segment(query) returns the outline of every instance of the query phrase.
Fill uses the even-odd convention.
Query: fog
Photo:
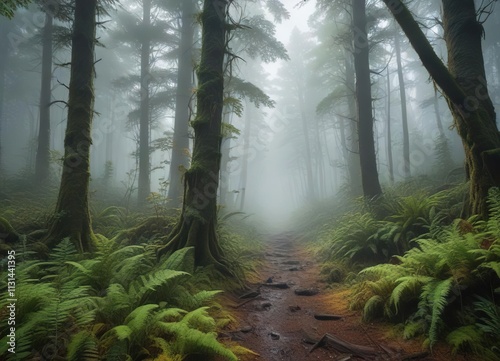
[[[355,101],[353,83],[349,84],[350,39],[348,39],[350,16],[345,7],[326,2],[283,0],[285,11],[271,12],[264,1],[237,1],[231,12],[233,18],[245,25],[235,30],[228,47],[235,56],[227,78],[225,122],[231,125],[223,140],[222,160],[226,168],[221,174],[220,202],[225,211],[242,211],[273,231],[287,229],[291,216],[305,206],[348,194],[362,195],[356,188],[357,179],[350,180],[350,168],[359,158],[352,146],[358,140],[351,122],[356,122],[349,100]],[[150,97],[149,141],[150,155],[150,189],[168,201],[175,120],[178,57],[181,25],[180,6],[174,2],[153,2],[151,12],[152,26],[149,34],[139,31],[143,15],[142,2],[124,0],[100,15],[97,37],[95,91],[95,113],[92,134],[91,163],[92,199],[100,199],[114,193],[122,206],[133,206],[138,195],[141,86],[141,42],[148,37],[150,44],[148,84]],[[419,59],[381,2],[368,2],[370,54],[375,146],[379,176],[383,187],[405,179],[400,82],[398,76],[393,34],[398,31],[408,119],[411,177],[445,177],[447,173],[463,165],[463,149],[445,100],[435,89]],[[27,9],[20,9],[12,20],[2,19],[2,57],[5,64],[1,120],[2,177],[33,179],[38,142],[41,70],[42,64],[42,34],[45,24],[45,15],[38,6],[32,5]],[[50,119],[50,182],[56,188],[60,177],[67,113],[65,103],[68,97],[70,47],[64,36],[71,26],[71,20],[55,18],[53,44]],[[497,6],[485,24],[486,34],[483,46],[491,94],[495,105],[499,106],[500,84],[498,33],[494,29],[500,22],[500,11]],[[415,5],[414,12],[430,23],[427,33],[440,57],[447,56],[440,28],[429,19],[439,14],[439,9]],[[200,26],[192,22],[195,30],[192,45],[194,66],[199,62]],[[393,174],[389,170],[388,145],[392,146]],[[247,88],[238,88],[230,77],[241,79]],[[440,127],[441,123],[445,149],[439,147]],[[388,144],[387,119],[391,122],[391,138]],[[190,107],[191,121],[196,110],[193,98]],[[193,89],[197,79],[192,72]],[[444,169],[440,161],[448,162]]]

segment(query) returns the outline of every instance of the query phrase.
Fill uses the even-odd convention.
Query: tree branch
[[[466,97],[465,93],[455,80],[439,57],[437,55],[408,8],[399,0],[383,0],[390,11],[403,30],[420,59],[432,78],[451,102],[458,106],[463,106]]]

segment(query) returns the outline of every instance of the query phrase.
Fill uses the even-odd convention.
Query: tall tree
[[[378,176],[374,139],[373,125],[372,104],[371,85],[369,61],[369,45],[367,33],[366,6],[366,0],[352,0],[352,6],[353,28],[355,32],[354,43],[354,61],[356,76],[356,90],[358,121],[359,143],[359,149],[363,192],[364,196],[371,199],[380,196],[382,192]]]
[[[182,185],[182,176],[184,172],[189,166],[189,126],[190,110],[189,106],[192,93],[193,52],[194,26],[195,2],[192,0],[182,0],[181,18],[182,20],[180,45],[178,51],[177,89],[176,98],[175,112],[174,135],[170,168],[170,180],[168,196],[171,200],[174,207],[181,205]]]
[[[444,37],[448,51],[448,67],[445,66],[436,54],[428,40],[408,9],[400,0],[383,0],[405,33],[426,68],[447,99],[451,111],[453,115],[454,124],[462,140],[466,157],[466,164],[469,181],[469,197],[464,210],[467,215],[471,213],[488,216],[487,200],[488,190],[494,186],[500,186],[500,136],[496,122],[496,116],[493,104],[489,95],[484,66],[481,41],[484,29],[478,20],[474,0],[442,0]]]
[[[150,193],[150,141],[149,137],[150,131],[150,91],[149,87],[150,79],[150,66],[151,40],[149,34],[151,23],[151,0],[143,0],[143,14],[141,34],[141,88],[140,113],[139,148],[139,165],[138,188],[138,206],[143,205]]]
[[[191,168],[184,174],[184,185],[185,189],[182,210],[180,219],[172,232],[166,245],[158,251],[160,255],[170,251],[189,246],[195,247],[195,261],[196,265],[214,264],[220,270],[227,271],[222,250],[219,245],[216,231],[217,219],[217,193],[219,180],[220,162],[221,131],[224,81],[223,66],[226,49],[226,13],[228,4],[226,0],[215,1],[205,0],[200,18],[202,27],[202,41],[201,58],[197,73],[199,81],[197,93],[197,111],[196,116],[192,124],[195,135]]]
[[[6,21],[4,18],[0,18],[0,46],[3,50],[0,55],[0,173],[1,173],[3,164],[2,153],[2,149],[3,145],[2,140],[2,127],[4,123],[4,97],[5,83],[6,71],[8,56],[10,48],[8,40],[8,35],[10,28],[10,22]]]
[[[45,22],[42,33],[42,62],[41,85],[39,111],[39,124],[38,141],[35,165],[35,178],[38,184],[42,184],[46,182],[49,175],[50,163],[50,113],[52,73],[53,41],[53,15],[51,10],[47,9],[45,13]]]
[[[404,177],[409,178],[411,174],[410,161],[410,150],[409,137],[408,122],[407,105],[405,83],[403,71],[400,40],[398,31],[394,34],[394,39],[396,58],[398,79],[401,105],[401,113],[403,136],[403,163]]]
[[[90,162],[91,130],[93,117],[94,91],[93,81],[94,77],[94,59],[96,24],[97,0],[76,0],[75,5],[71,57],[71,78],[69,86],[68,114],[64,145],[63,169],[55,215],[50,226],[46,241],[47,245],[53,245],[68,237],[74,242],[80,251],[91,251],[95,248],[88,201],[89,194]]]
[[[387,153],[388,168],[389,172],[389,177],[391,184],[394,183],[394,175],[393,158],[392,145],[391,122],[391,92],[390,71],[389,66],[387,66],[387,131],[386,135]]]

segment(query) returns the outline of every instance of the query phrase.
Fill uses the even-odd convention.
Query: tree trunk
[[[352,55],[346,51],[345,63],[346,71],[346,85],[350,91],[350,93],[347,99],[349,115],[350,143],[348,167],[351,189],[351,195],[356,198],[362,194],[361,171],[359,153],[359,147],[358,120],[356,106],[356,95],[355,74],[355,70],[352,61]]]
[[[0,18],[0,48],[4,50],[0,53],[0,174],[3,174],[3,170],[2,141],[2,127],[5,122],[5,118],[3,110],[4,108],[4,96],[5,84],[6,70],[8,58],[10,47],[8,40],[8,35],[10,30],[12,26],[12,22],[5,18]]]
[[[150,74],[150,55],[151,49],[149,32],[151,21],[151,0],[143,0],[143,19],[142,23],[143,33],[143,37],[141,47],[141,92],[140,115],[139,154],[138,198],[138,206],[143,206],[146,202],[147,198],[150,193],[150,151],[149,147],[150,143],[150,96],[149,92]]]
[[[41,90],[40,94],[39,115],[39,121],[38,144],[35,163],[35,179],[38,184],[44,184],[47,180],[49,176],[50,166],[50,114],[51,92],[52,64],[52,58],[53,54],[52,45],[53,23],[53,16],[48,12],[46,12],[45,24],[43,30],[43,38],[42,42],[43,46],[42,57]]]
[[[224,206],[228,206],[229,180],[230,176],[229,171],[230,154],[231,142],[231,136],[222,138],[221,148],[221,152],[220,191],[219,203]],[[223,122],[229,124],[230,122],[230,110],[227,108],[223,110],[224,114],[223,116],[224,120]]]
[[[442,121],[439,109],[438,94],[437,88],[434,88],[434,97],[433,104],[436,117],[437,126],[440,134],[440,138],[445,139],[446,138]]]
[[[200,18],[202,26],[202,40],[201,59],[197,73],[199,81],[197,96],[197,114],[192,124],[195,134],[192,163],[190,168],[184,175],[184,195],[183,206],[180,219],[173,231],[169,236],[167,244],[157,253],[161,255],[188,246],[195,246],[195,264],[199,266],[214,264],[216,268],[229,274],[231,273],[225,262],[222,250],[219,245],[216,231],[217,221],[217,194],[219,179],[220,163],[221,131],[224,81],[223,66],[225,53],[226,23],[226,15],[227,1],[221,0],[216,3],[210,0],[205,0]]]
[[[251,127],[252,123],[253,109],[251,104],[247,100],[246,105],[245,115],[244,142],[244,151],[242,157],[242,162],[241,169],[239,193],[240,197],[240,203],[239,210],[243,212],[245,202],[246,192],[248,173],[248,165],[250,146]]]
[[[173,207],[180,207],[182,200],[182,177],[185,171],[189,166],[189,124],[190,112],[189,107],[193,86],[192,82],[193,60],[192,58],[193,50],[195,5],[192,0],[182,0],[182,19],[181,36],[178,59],[177,82],[177,88],[175,114],[174,133],[172,153],[170,168],[170,180],[168,196],[171,200]]]
[[[69,88],[68,113],[67,125],[64,143],[65,151],[63,169],[55,215],[45,242],[50,246],[55,245],[64,238],[68,237],[74,242],[80,251],[91,251],[95,250],[89,210],[88,197],[90,171],[89,156],[91,141],[91,129],[93,116],[94,94],[93,84],[94,74],[94,58],[97,0],[76,0],[73,29],[71,57],[71,78]]]
[[[392,146],[391,123],[391,92],[390,75],[389,66],[387,69],[387,150],[388,164],[389,176],[391,184],[395,183],[394,182],[394,172],[393,161]]]
[[[303,91],[303,84],[298,82],[297,86],[298,96],[300,111],[302,130],[304,138],[305,152],[305,157],[304,161],[306,168],[307,181],[307,185],[306,198],[308,202],[314,202],[316,199],[316,189],[313,176],[311,148],[309,134],[309,128],[305,111],[305,103]]]
[[[403,167],[404,177],[407,178],[411,177],[410,159],[409,131],[408,130],[408,121],[405,85],[401,57],[401,51],[400,46],[399,35],[400,34],[396,33],[394,38],[395,42],[395,47],[399,88],[401,104],[402,118],[403,142],[403,160],[404,164]]]
[[[487,196],[489,188],[500,185],[500,135],[497,128],[495,111],[488,93],[481,47],[482,27],[476,19],[476,11],[473,0],[443,0],[443,20],[445,39],[448,50],[448,69],[443,64],[409,11],[400,0],[384,0],[410,41],[429,73],[445,95],[453,115],[454,123],[462,140],[466,156],[467,171],[470,180],[469,196],[463,215],[476,214],[487,217]]]
[[[363,193],[365,197],[371,199],[379,197],[382,193],[378,177],[374,140],[372,107],[371,84],[369,61],[369,47],[367,35],[366,6],[365,0],[353,0],[353,28],[356,30],[354,40],[354,61],[356,77],[356,86],[357,110],[359,125],[359,147]]]

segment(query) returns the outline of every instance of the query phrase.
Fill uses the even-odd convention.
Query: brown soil
[[[349,343],[371,347],[377,353],[364,359],[375,360],[404,360],[406,356],[422,352],[422,340],[404,341],[391,326],[386,324],[369,324],[361,322],[361,313],[349,310],[349,291],[341,288],[333,290],[320,280],[319,266],[308,251],[303,246],[286,235],[272,236],[264,257],[263,265],[259,271],[263,283],[254,285],[254,289],[260,291],[260,295],[241,305],[246,299],[233,299],[233,308],[231,312],[238,321],[237,328],[226,334],[239,344],[257,353],[260,356],[248,356],[244,360],[285,361],[320,360],[358,360],[363,358],[339,352],[327,344],[310,351],[313,345],[304,341],[308,339],[318,340],[327,333]],[[417,359],[439,361],[448,360],[469,361],[474,359],[452,355],[446,345],[437,345],[431,354]],[[300,289],[318,289],[319,293],[312,296],[299,296],[293,291]],[[314,314],[329,314],[342,316],[341,320],[316,320]],[[286,283],[290,288],[283,289],[272,287],[277,283]],[[271,285],[265,285],[266,281],[272,281]]]

